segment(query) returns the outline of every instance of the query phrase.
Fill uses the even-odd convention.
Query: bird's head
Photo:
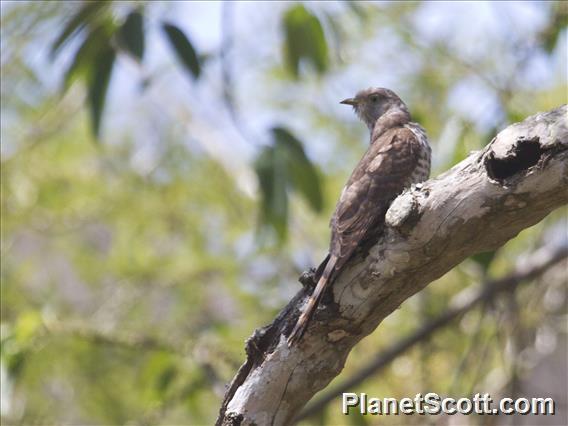
[[[377,120],[386,113],[392,111],[400,111],[408,115],[407,108],[403,101],[391,90],[384,88],[368,88],[357,93],[355,97],[346,99],[339,103],[353,106],[354,110],[363,122],[372,130]]]

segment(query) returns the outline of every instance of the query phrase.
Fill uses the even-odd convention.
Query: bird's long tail
[[[329,284],[331,283],[331,276],[335,266],[336,260],[336,256],[331,256],[312,294],[309,299],[305,309],[299,318],[295,326],[287,340],[288,346],[290,347],[297,343],[302,337],[306,329],[308,324],[316,309],[320,300]]]

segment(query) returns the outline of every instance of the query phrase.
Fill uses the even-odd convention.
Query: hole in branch
[[[496,158],[493,151],[485,158],[485,166],[488,174],[493,180],[502,181],[520,172],[525,171],[537,164],[543,152],[539,142],[539,137],[528,139],[519,138],[513,149],[503,158]]]

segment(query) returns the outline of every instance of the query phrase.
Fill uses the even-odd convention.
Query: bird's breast
[[[418,162],[414,170],[409,177],[408,185],[421,182],[429,178],[431,165],[431,148],[425,130],[420,125],[411,122],[405,125],[405,127],[412,131],[420,145]]]

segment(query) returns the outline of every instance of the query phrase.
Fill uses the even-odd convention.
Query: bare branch
[[[290,331],[307,296],[309,285],[301,290],[270,325],[257,331],[247,342],[247,359],[227,391],[217,423],[225,425],[258,424],[280,425],[289,423],[305,404],[339,374],[350,351],[362,338],[369,334],[404,301],[444,274],[472,254],[497,248],[526,228],[540,221],[553,210],[568,202],[568,129],[566,125],[567,106],[563,106],[545,113],[538,114],[505,129],[482,151],[474,153],[444,174],[405,192],[394,201],[386,215],[387,228],[374,245],[358,253],[335,282],[328,303],[320,308],[300,344],[291,348],[287,346],[285,337]]]

